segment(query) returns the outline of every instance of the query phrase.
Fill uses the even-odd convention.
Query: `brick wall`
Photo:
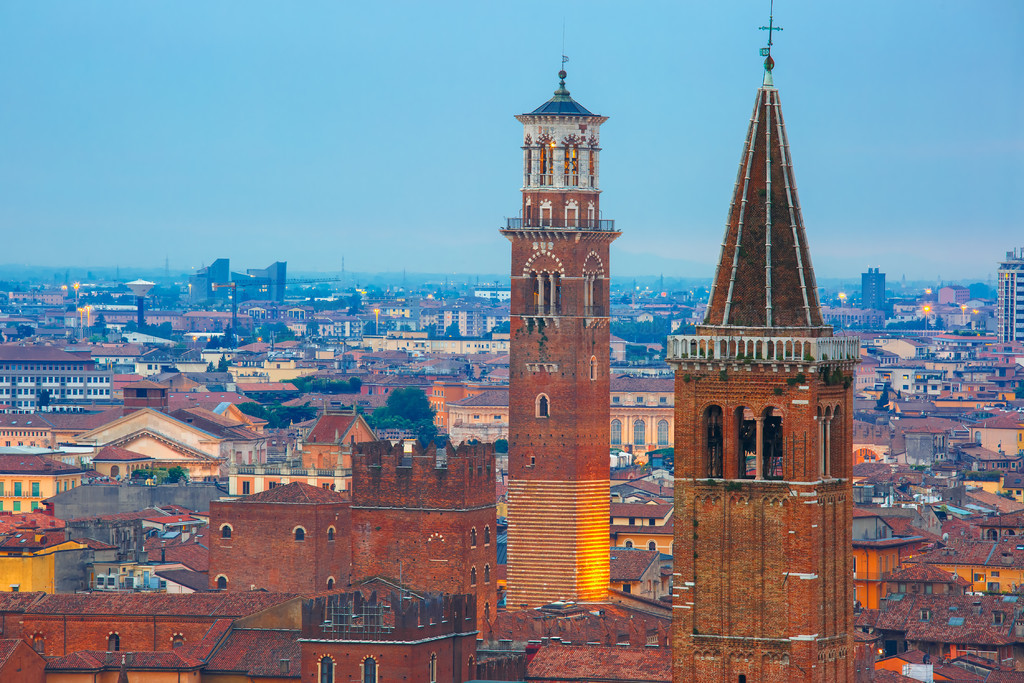
[[[327,590],[329,579],[333,578],[333,587],[342,588],[349,585],[352,547],[350,542],[351,502],[315,504],[303,503],[293,504],[213,501],[210,507],[210,588],[218,588],[218,576],[227,577],[227,590],[248,591],[254,588],[282,592],[313,592]],[[295,527],[304,528],[304,541],[295,541]],[[222,526],[231,525],[231,538],[222,538]],[[334,528],[334,540],[330,540],[329,531]]]
[[[674,619],[673,623],[674,681],[736,681],[741,674],[749,681],[853,681],[851,547],[852,391],[849,387],[853,363],[714,362],[679,362],[676,374],[676,467]],[[751,418],[768,414],[781,418],[782,463],[772,477],[756,481],[747,470],[741,431]],[[708,467],[708,427],[704,419],[708,405],[722,408],[722,474],[712,477]],[[820,425],[825,416],[834,414],[827,449]]]
[[[493,447],[488,444],[462,444],[456,449],[449,444],[439,454],[433,446],[424,451],[418,441],[405,445],[380,442],[358,445],[353,459],[352,580],[377,576],[399,580],[412,588],[476,596],[480,620],[496,611],[497,598],[496,555],[496,494]]]

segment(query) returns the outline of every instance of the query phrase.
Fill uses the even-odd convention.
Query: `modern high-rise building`
[[[509,608],[534,607],[558,600],[582,601],[607,599],[609,572],[609,244],[620,235],[611,220],[601,220],[599,178],[600,127],[607,117],[595,115],[570,97],[563,70],[553,98],[531,112],[516,116],[523,125],[523,183],[520,216],[509,220],[501,233],[511,241],[511,291],[507,604]]]
[[[1006,252],[1006,259],[1000,263],[997,285],[997,308],[996,312],[998,341],[1003,342],[1024,341],[1024,247]]]
[[[672,632],[673,681],[677,683],[851,683],[854,679],[852,521],[852,383],[860,345],[856,338],[833,337],[832,328],[823,323],[779,97],[772,80],[773,60],[768,57],[747,133],[722,248],[704,322],[694,334],[669,337],[667,356],[676,373],[675,436],[674,586]]]
[[[879,268],[869,268],[867,273],[862,273],[861,304],[861,308],[885,311],[886,296],[885,289],[885,273],[881,273]]]
[[[212,285],[230,282],[230,259],[222,258],[216,260],[209,266],[199,269],[194,275],[189,278],[190,303],[199,303],[213,299],[228,299],[229,293],[226,288],[216,288]]]
[[[251,268],[246,270],[246,274],[232,273],[230,278],[235,282],[239,302],[250,300],[274,301],[282,304],[284,300],[287,278],[287,262],[275,262],[266,268],[258,269]]]

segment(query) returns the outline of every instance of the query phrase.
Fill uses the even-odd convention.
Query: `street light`
[[[374,308],[373,311],[375,315],[375,335],[379,335],[379,318],[380,308]]]

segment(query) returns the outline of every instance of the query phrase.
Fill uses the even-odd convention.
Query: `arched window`
[[[542,143],[540,147],[540,185],[551,185],[553,181],[553,171],[554,141],[548,144]]]
[[[294,531],[294,535],[295,541],[304,541],[305,537],[305,532],[304,528],[300,527],[296,527]]]
[[[475,567],[472,567],[470,574],[470,586],[477,586],[477,572]]]
[[[334,683],[334,661],[328,656],[324,656],[319,660],[320,676],[320,683]]]
[[[657,550],[656,542],[652,540],[648,542],[648,550],[652,551]]]
[[[470,533],[470,541],[471,547],[477,547],[477,532],[475,527],[472,527]]]
[[[489,526],[484,526],[484,545],[487,546],[491,543],[491,537],[490,530]]]
[[[611,421],[610,440],[611,445],[622,445],[622,423],[618,418]]]
[[[592,356],[590,360],[590,377],[591,381],[595,381],[597,378],[598,370],[598,366],[596,357]]]
[[[626,548],[633,548],[634,546],[633,541],[631,540],[626,540],[624,544]]]
[[[633,441],[634,445],[645,445],[645,438],[646,426],[644,420],[635,420],[633,427],[634,432],[633,437]]]
[[[544,393],[537,396],[536,407],[536,416],[539,418],[545,418],[549,417],[549,399]]]
[[[231,526],[227,524],[223,524],[220,529],[222,539],[232,539],[232,530]]]
[[[428,669],[429,683],[437,683],[437,653],[432,653],[429,660]]]
[[[372,657],[368,657],[363,662],[363,683],[377,683],[377,661]]]
[[[38,654],[43,654],[45,649],[45,640],[43,636],[39,634],[35,634],[33,638],[33,648]]]
[[[327,540],[330,541],[334,541],[335,539],[335,528],[332,526],[328,528],[327,535]]]
[[[329,590],[333,590],[335,583],[333,577],[329,577],[327,581],[327,589]]]
[[[216,581],[217,583],[217,588],[224,591],[227,587],[227,578],[222,575],[217,577]]]
[[[119,640],[119,636],[117,633],[113,633],[108,636],[107,651],[110,652],[114,652],[119,651],[120,642]]]
[[[484,581],[485,585],[490,583],[490,570],[489,565],[485,565],[484,572]]]
[[[657,427],[657,441],[659,446],[665,446],[669,445],[669,425],[667,420],[659,420]]]
[[[566,145],[564,151],[563,176],[564,185],[569,186],[575,186],[579,185],[579,161],[577,148]]]
[[[179,634],[175,634],[172,639],[172,649],[176,649],[182,647],[184,644],[184,637]]]

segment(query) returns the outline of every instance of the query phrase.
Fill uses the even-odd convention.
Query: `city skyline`
[[[4,7],[4,26],[16,28],[1,47],[0,79],[8,85],[8,104],[0,110],[0,178],[9,190],[0,215],[8,236],[8,261],[37,265],[158,266],[167,257],[178,273],[223,255],[252,266],[285,259],[297,270],[338,271],[343,255],[351,271],[502,272],[508,246],[495,234],[504,217],[515,214],[521,152],[514,115],[537,107],[556,86],[564,16],[569,91],[586,107],[611,118],[603,142],[604,209],[625,232],[613,249],[614,277],[663,274],[667,277],[710,278],[742,142],[741,123],[728,113],[749,109],[762,74],[757,50],[765,41],[766,3],[687,8],[661,3],[629,8],[568,2],[553,11],[539,2],[516,8],[468,5],[308,6],[300,14],[257,2],[244,14],[188,2],[172,13],[118,2],[95,8]],[[970,7],[869,3],[851,9],[796,1],[776,7],[776,81],[794,136],[791,143],[811,246],[821,278],[853,278],[869,266],[879,266],[893,279],[987,279],[1021,227],[1011,202],[1024,188],[1024,138],[1017,124],[1023,80],[1014,67],[1024,50],[1014,38],[1024,24],[1024,10],[1009,1]]]

